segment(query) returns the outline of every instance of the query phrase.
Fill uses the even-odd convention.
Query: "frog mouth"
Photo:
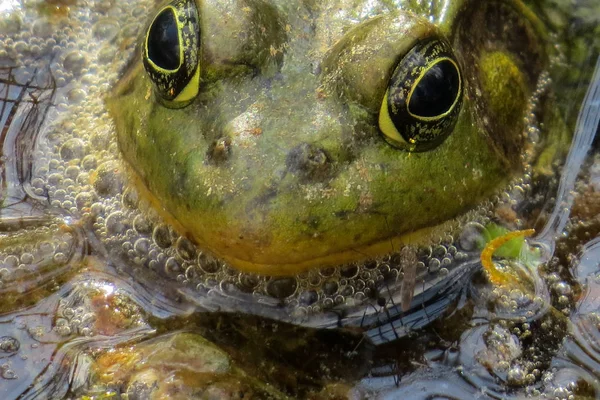
[[[282,283],[306,279],[311,281],[310,286],[315,287],[323,284],[322,279],[335,277],[343,281],[358,276],[361,270],[370,271],[367,275],[380,280],[387,274],[393,275],[397,278],[403,274],[402,270],[408,264],[413,264],[429,273],[441,271],[443,275],[457,261],[462,261],[467,258],[466,253],[458,250],[455,244],[457,241],[453,236],[468,224],[479,220],[483,223],[485,211],[493,207],[492,202],[478,211],[471,211],[433,226],[423,228],[368,245],[318,257],[308,258],[304,261],[291,263],[258,263],[216,252],[195,241],[178,220],[160,206],[160,202],[147,188],[132,168],[128,168],[131,188],[137,192],[136,197],[147,202],[145,206],[139,207],[141,213],[146,213],[148,209],[156,211],[160,218],[154,228],[152,239],[161,249],[177,257],[171,257],[171,267],[162,256],[161,271],[169,274],[174,271],[181,275],[176,279],[182,281],[196,281],[202,277],[217,278],[221,273],[230,278],[222,277],[226,281],[231,281],[231,277],[236,277],[235,282],[243,291],[253,289],[251,282],[263,282],[267,284],[265,292],[274,298],[287,298],[297,291],[290,287],[285,290],[280,288],[290,285]],[[163,245],[160,237],[168,237]],[[381,271],[375,275],[374,270]]]
[[[398,236],[390,238],[371,244],[312,258],[308,258],[303,261],[291,263],[258,263],[220,253],[217,257],[242,272],[274,277],[292,276],[312,270],[338,267],[351,264],[358,265],[370,263],[387,255],[398,253],[398,249],[411,244],[429,244],[436,233],[451,231],[455,223],[451,220],[435,226],[423,228]]]
[[[314,256],[309,255],[293,262],[287,262],[279,260],[275,262],[258,262],[253,259],[252,254],[243,254],[244,258],[236,256],[241,253],[233,251],[229,253],[213,249],[210,244],[196,239],[192,233],[187,230],[183,224],[161,205],[160,201],[148,188],[133,168],[129,167],[127,171],[131,187],[141,199],[145,199],[149,204],[151,209],[157,212],[161,219],[176,232],[180,235],[179,243],[184,243],[188,250],[180,249],[180,253],[188,252],[200,253],[213,264],[215,259],[229,267],[246,274],[254,274],[265,277],[292,277],[313,270],[321,270],[329,268],[339,268],[349,265],[367,265],[388,256],[399,253],[399,249],[407,246],[414,247],[428,246],[444,235],[457,229],[460,223],[453,218],[435,225],[418,229],[364,245],[354,246],[327,254]],[[208,266],[208,270],[215,269]]]
[[[381,286],[385,286],[389,299],[393,290],[403,294],[399,306],[404,313],[409,310],[414,292],[421,292],[443,280],[464,261],[469,258],[469,252],[456,247],[457,240],[451,235],[466,225],[465,221],[472,221],[475,215],[467,215],[361,248],[310,259],[301,263],[279,264],[259,264],[228,256],[221,256],[205,250],[187,237],[177,220],[164,211],[160,213],[162,221],[154,226],[152,238],[164,254],[147,263],[158,272],[207,294],[217,286],[233,298],[244,298],[245,294],[262,297],[269,303],[275,300],[293,308],[314,307],[328,309],[347,302],[350,297],[357,305],[370,298],[382,297]],[[205,296],[192,296],[192,300],[205,306]],[[416,282],[422,282],[421,288],[415,289]],[[156,198],[146,197],[153,202],[158,202]],[[402,286],[399,292],[394,286]],[[169,237],[164,242],[160,237]],[[151,250],[148,254],[157,254]]]

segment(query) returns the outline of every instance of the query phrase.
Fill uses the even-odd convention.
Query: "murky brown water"
[[[509,268],[521,268],[533,279],[524,287],[491,285],[479,269],[479,250],[472,244],[481,237],[481,223],[473,224],[455,239],[441,238],[425,258],[430,265],[464,271],[455,278],[463,286],[444,302],[426,297],[447,290],[443,285],[436,291],[424,286],[416,300],[425,306],[394,325],[382,324],[364,334],[359,317],[385,322],[397,308],[389,288],[381,288],[368,311],[360,311],[357,324],[344,323],[344,330],[304,328],[251,315],[260,313],[233,302],[224,310],[218,307],[227,286],[203,282],[207,300],[189,302],[188,287],[147,275],[143,266],[152,262],[151,239],[127,241],[128,232],[144,230],[128,202],[138,203],[120,194],[118,150],[103,99],[128,62],[153,1],[28,1],[4,0],[0,2],[0,140],[3,149],[0,161],[0,399],[92,398],[313,398],[317,399],[402,398],[600,398],[600,243],[600,162],[597,143],[592,143],[600,111],[598,82],[586,105],[587,126],[581,122],[565,167],[556,166],[557,175],[542,183],[524,179],[496,204],[521,205],[509,216],[486,216],[535,227],[539,233],[528,241],[527,250]],[[411,323],[420,326],[448,307],[443,317],[420,330],[410,330]],[[161,259],[157,252],[155,261],[181,269],[176,257]],[[589,54],[583,61],[591,70],[598,54]],[[237,274],[224,268],[215,277]],[[335,270],[336,278],[355,279]],[[396,333],[400,339],[386,343]],[[581,105],[573,104],[572,115]],[[172,334],[185,331],[193,335]]]

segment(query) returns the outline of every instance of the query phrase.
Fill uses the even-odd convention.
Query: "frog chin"
[[[457,219],[452,219],[439,224],[394,236],[373,243],[356,245],[351,244],[344,249],[323,255],[317,255],[306,252],[301,258],[296,257],[294,262],[287,262],[280,257],[269,263],[269,258],[264,256],[270,249],[261,248],[252,249],[246,246],[246,251],[242,252],[232,247],[230,251],[212,246],[210,242],[205,240],[199,240],[179,221],[162,206],[160,201],[146,186],[132,168],[128,168],[129,184],[136,189],[140,197],[146,200],[162,219],[182,236],[186,237],[198,247],[202,252],[226,263],[235,269],[243,272],[267,276],[293,276],[310,270],[337,267],[351,264],[359,266],[388,255],[400,252],[403,247],[408,246],[416,247],[432,245],[435,239],[456,230],[460,223]]]
[[[239,271],[266,276],[293,276],[310,270],[337,267],[351,264],[359,266],[391,254],[397,253],[407,246],[416,247],[432,245],[436,239],[456,230],[461,225],[460,218],[451,219],[441,223],[392,236],[366,244],[355,244],[351,243],[346,246],[336,246],[337,250],[324,254],[316,255],[306,251],[299,258],[297,253],[290,247],[289,252],[295,254],[293,262],[288,262],[280,255],[286,251],[284,247],[275,253],[279,255],[272,261],[264,254],[269,252],[269,245],[254,247],[239,244],[243,249],[237,248],[235,241],[224,241],[228,244],[215,245],[208,240],[202,240],[198,238],[167,210],[163,207],[161,202],[147,187],[143,180],[132,167],[128,165],[126,169],[129,180],[129,185],[136,190],[139,196],[147,201],[150,207],[157,212],[164,222],[170,226],[181,235],[187,238],[199,248],[202,252],[226,263]],[[236,234],[221,234],[226,237]],[[315,245],[321,239],[315,238]]]
[[[434,226],[422,228],[402,235],[391,237],[375,243],[352,248],[318,257],[312,257],[308,253],[305,260],[292,263],[279,262],[275,263],[258,263],[250,260],[251,256],[246,259],[237,258],[227,254],[214,254],[217,258],[221,259],[240,271],[267,276],[293,276],[310,270],[337,267],[351,264],[362,265],[374,260],[378,260],[387,255],[398,253],[404,246],[426,246],[434,243],[434,238],[451,231],[456,227],[457,221],[451,220]]]

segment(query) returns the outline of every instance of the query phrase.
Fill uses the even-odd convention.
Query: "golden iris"
[[[462,81],[460,69],[448,43],[435,38],[419,42],[401,59],[391,76],[380,110],[379,119],[379,127],[385,138],[392,145],[408,151],[427,151],[439,146],[448,136],[456,123],[462,100]]]
[[[199,17],[196,5],[193,0],[178,0],[171,3],[160,10],[152,21],[147,31],[142,52],[142,58],[145,69],[154,85],[155,92],[164,105],[171,107],[182,107],[190,103],[198,95],[201,69],[199,61],[200,45],[200,34]]]

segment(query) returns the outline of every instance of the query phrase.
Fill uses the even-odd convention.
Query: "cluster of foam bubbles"
[[[53,330],[62,337],[83,336],[91,337],[99,333],[121,331],[135,327],[143,324],[139,307],[126,296],[122,294],[110,283],[92,280],[78,285],[65,297],[59,301],[55,317]]]
[[[81,243],[78,237],[70,232],[61,232],[57,225],[49,225],[26,230],[15,233],[11,232],[8,237],[0,237],[3,241],[4,246],[0,252],[0,294],[15,293],[26,293],[48,282],[65,272],[71,261],[78,258]],[[32,238],[39,240],[31,242]]]
[[[268,316],[308,323],[311,315],[317,315],[325,310],[359,306],[379,299],[379,290],[404,280],[402,250],[365,262],[310,271],[291,277],[268,277],[240,272],[198,248],[186,238],[179,235],[159,217],[128,183],[124,164],[120,158],[114,135],[114,128],[100,99],[114,82],[124,57],[118,57],[108,63],[100,59],[106,52],[97,48],[109,46],[116,54],[124,43],[134,43],[133,37],[122,37],[124,29],[117,33],[116,28],[104,19],[83,21],[82,27],[87,35],[105,35],[112,40],[101,45],[89,43],[84,35],[70,35],[62,45],[71,51],[61,57],[64,77],[81,77],[71,83],[64,100],[64,115],[52,124],[36,152],[36,169],[31,183],[35,196],[46,196],[53,207],[63,210],[78,221],[90,221],[95,232],[111,251],[125,255],[128,265],[152,271],[195,290],[195,300],[207,308],[238,310],[239,301],[250,301],[262,304],[253,311]],[[484,226],[493,216],[492,208],[501,204],[513,205],[523,200],[530,189],[530,173],[524,175],[490,201],[484,203],[461,219],[446,233],[432,239],[431,244],[416,249],[417,259],[415,280],[425,284],[416,287],[429,287],[443,279],[479,249],[471,236],[481,234]],[[126,13],[139,25],[138,12]],[[125,25],[135,23],[126,19]],[[529,158],[524,156],[525,166]],[[477,221],[467,225],[465,221]]]
[[[14,370],[12,369],[10,364],[5,362],[3,364],[2,359],[7,358],[15,354],[19,351],[20,346],[20,342],[15,338],[11,336],[2,336],[0,339],[0,376],[4,379],[15,379],[17,376]]]
[[[395,285],[404,279],[402,249],[370,261],[310,271],[293,277],[267,277],[241,272],[206,253],[168,226],[128,183],[124,164],[120,158],[113,125],[102,100],[116,81],[118,74],[132,54],[137,35],[149,12],[145,4],[139,2],[134,6],[126,2],[106,6],[100,1],[89,5],[94,12],[74,6],[68,18],[54,22],[43,18],[28,22],[26,15],[15,15],[10,37],[0,37],[5,50],[0,56],[10,58],[16,65],[39,66],[45,61],[50,80],[43,74],[32,75],[27,67],[21,78],[23,82],[49,85],[56,89],[54,117],[34,151],[31,196],[47,199],[52,207],[63,212],[73,224],[90,224],[97,236],[112,253],[125,258],[126,264],[140,271],[151,271],[194,290],[196,299],[207,308],[238,309],[237,299],[261,304],[254,312],[310,324],[310,316],[344,307],[358,307],[368,302],[378,302],[381,288]],[[504,203],[511,207],[523,200],[531,188],[531,175],[527,170],[524,175],[492,199],[457,221],[450,230],[431,240],[431,244],[414,249],[417,257],[416,272],[409,278],[424,284],[416,287],[429,287],[442,280],[478,251],[484,226],[493,218],[493,208]],[[533,143],[537,142],[534,103],[530,114],[528,140]],[[533,154],[525,152],[522,163],[527,166]],[[539,96],[547,85],[542,79]]]

